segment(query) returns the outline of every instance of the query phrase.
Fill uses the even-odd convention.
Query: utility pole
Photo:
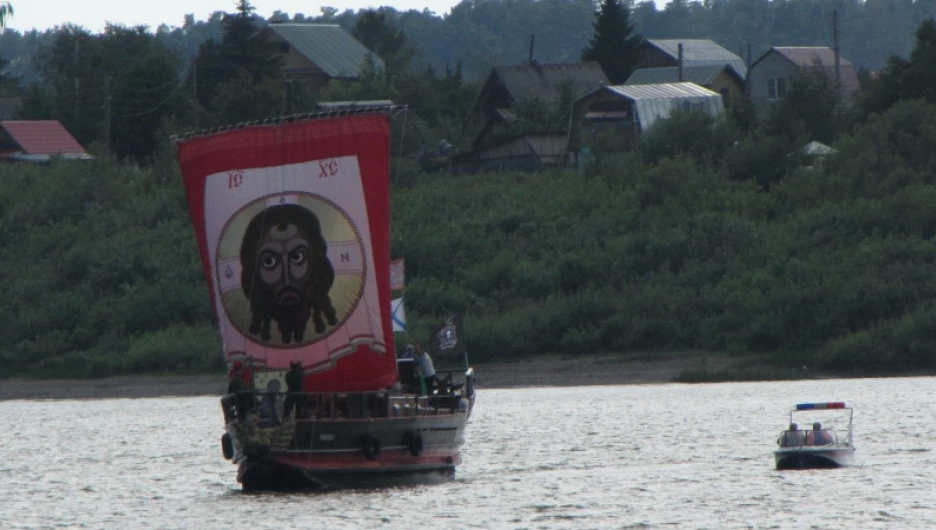
[[[286,98],[286,115],[289,116],[294,113],[293,106],[293,79],[289,78],[285,80]]]
[[[104,122],[104,150],[105,158],[108,158],[110,154],[111,138],[111,100],[110,85],[111,79],[108,75],[105,80],[105,85],[104,89],[105,93]]]
[[[197,57],[193,57],[191,66],[192,90],[192,94],[194,109],[195,128],[198,129],[199,117],[198,85],[197,82]]]
[[[684,50],[683,43],[679,42],[677,47],[678,51],[677,58],[678,56],[678,82],[684,82]]]
[[[80,111],[80,84],[78,76],[73,69],[73,86],[75,101],[75,110]],[[80,41],[76,40],[74,43],[73,54],[73,64],[80,64],[79,60],[80,54]]]
[[[752,45],[749,39],[747,42],[747,52],[745,62],[746,71],[745,76],[744,90],[747,97],[750,98],[752,93],[750,85],[751,85],[749,76],[752,64]]]
[[[833,39],[834,61],[834,69],[835,67],[834,75],[836,96],[841,99],[841,85],[840,62],[839,36],[838,27],[838,15],[837,10],[833,10],[832,22],[833,24]]]

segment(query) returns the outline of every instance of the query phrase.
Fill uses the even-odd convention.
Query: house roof
[[[635,101],[642,100],[675,99],[706,97],[721,97],[717,93],[691,82],[679,82],[673,83],[634,85],[625,85],[609,86],[604,88]]]
[[[629,85],[657,84],[662,83],[674,83],[679,81],[679,67],[659,67],[657,68],[643,68],[635,70],[624,84]],[[742,83],[744,78],[734,71],[734,67],[729,64],[719,64],[721,65],[697,66],[683,67],[683,81],[692,82],[702,86],[709,85],[717,78],[720,73],[726,69]]]
[[[822,66],[834,66],[835,62],[835,57],[834,50],[828,47],[773,47],[772,50],[783,56],[798,66],[814,66],[817,62]],[[840,66],[853,65],[848,60],[840,56]]]
[[[668,118],[674,110],[684,105],[697,109],[713,117],[721,116],[724,111],[723,103],[720,94],[690,82],[680,82],[661,84],[605,86],[591,93],[603,90],[608,91],[631,100],[637,111],[637,118],[643,131],[647,129],[659,121]],[[583,100],[592,94],[579,100]]]
[[[817,141],[811,141],[802,148],[802,152],[807,155],[814,156],[822,156],[837,153],[837,150],[827,145]]]
[[[599,86],[609,84],[608,78],[599,64],[593,61],[572,63],[539,64],[535,62],[520,65],[498,66],[493,67],[492,75],[497,75],[503,84],[515,100],[526,98],[538,98],[547,102],[555,101],[559,96],[559,86],[569,82],[577,95],[586,93]]]
[[[306,24],[274,23],[268,26],[266,31],[271,31],[287,42],[295,50],[320,68],[331,77],[358,77],[369,54],[378,68],[383,68],[384,64],[380,58],[338,25],[328,24]]]
[[[349,101],[342,101],[320,102],[316,104],[321,110],[331,110],[366,107],[389,107],[394,105],[393,100],[353,100]]]
[[[26,121],[9,120],[0,122],[0,126],[22,150],[22,154],[36,155],[84,154],[85,150],[79,143],[65,128],[62,124],[54,120],[44,120]]]
[[[772,53],[777,54],[799,67],[809,68],[817,66],[834,70],[835,62],[835,51],[828,47],[773,47],[754,62],[752,68]],[[839,55],[839,70],[842,89],[845,94],[852,94],[860,91],[860,84],[853,64],[845,58]]]
[[[495,151],[512,144],[522,145],[528,148],[530,153],[540,156],[558,156],[566,151],[565,144],[568,138],[568,133],[561,131],[554,132],[519,133],[504,137],[492,144],[479,147],[451,155],[452,160],[468,160],[477,158],[480,153]],[[554,140],[552,144],[543,141]],[[562,145],[559,149],[555,149],[558,145]]]
[[[745,78],[747,70],[744,60],[737,55],[708,39],[647,39],[646,43],[671,57],[674,61],[679,59],[678,49],[679,43],[683,44],[683,67],[706,66],[725,64],[730,64],[738,74]]]
[[[576,97],[586,94],[601,86],[609,84],[608,78],[599,64],[593,61],[574,63],[555,63],[541,64],[533,61],[520,65],[512,65],[494,66],[486,78],[463,123],[464,128],[469,122],[473,114],[486,96],[499,84],[503,85],[513,101],[537,98],[547,103],[555,102],[560,96],[560,87],[566,83],[570,83]],[[493,111],[508,120],[513,119],[513,112],[508,108],[498,108]],[[492,116],[488,114],[483,121],[489,123]]]

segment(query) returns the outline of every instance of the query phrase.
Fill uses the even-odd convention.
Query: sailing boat
[[[475,399],[472,369],[466,363],[449,371],[447,380],[426,392],[400,377],[391,319],[389,199],[390,117],[400,108],[388,107],[289,117],[175,137],[191,216],[221,338],[225,361],[246,388],[221,398],[225,422],[221,453],[238,466],[237,479],[245,490],[365,486],[400,477],[453,476]]]

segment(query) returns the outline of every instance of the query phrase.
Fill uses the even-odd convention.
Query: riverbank
[[[547,356],[508,362],[478,364],[474,366],[478,388],[498,388],[670,383],[683,371],[697,369],[703,366],[697,356],[669,355],[652,358],[640,357],[624,358],[617,356]],[[224,374],[211,375],[175,376],[171,375],[125,376],[93,380],[0,380],[0,401],[19,399],[85,399],[179,397],[210,395],[219,396],[224,392],[227,382]],[[705,367],[722,368],[728,365],[727,359],[706,359]]]

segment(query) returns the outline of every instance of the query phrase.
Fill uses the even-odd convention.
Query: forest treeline
[[[240,2],[235,13],[216,12],[203,21],[186,14],[179,24],[151,28],[108,25],[101,34],[68,24],[50,30],[21,32],[6,29],[0,36],[0,97],[22,97],[19,119],[58,119],[90,150],[146,163],[161,139],[171,132],[265,118],[271,115],[314,110],[316,102],[344,99],[388,99],[418,108],[421,121],[411,132],[410,147],[437,146],[442,139],[463,148],[471,141],[462,135],[461,125],[479,89],[479,82],[493,64],[519,64],[529,59],[531,35],[538,62],[578,62],[595,34],[593,24],[600,5],[590,0],[466,0],[444,14],[387,8],[353,11],[327,7],[315,16],[277,12],[264,21],[247,2]],[[661,10],[651,1],[614,0],[628,9],[634,38],[710,38],[730,50],[754,60],[773,45],[833,45],[832,12],[837,11],[842,55],[867,74],[884,69],[892,56],[907,58],[913,47],[913,33],[923,21],[936,15],[936,0],[672,0]],[[382,58],[388,69],[353,84],[335,82],[322,93],[310,94],[296,88],[289,99],[277,52],[250,41],[248,33],[272,21],[338,23]]]
[[[857,67],[873,71],[882,68],[891,55],[906,56],[913,46],[912,32],[925,19],[936,15],[936,0],[672,0],[660,9],[651,1],[632,1],[634,28],[647,38],[707,38],[744,57],[749,46],[755,58],[773,46],[833,46],[831,11],[838,11],[842,54]],[[591,34],[595,3],[591,0],[464,0],[446,13],[413,10],[399,11],[391,7],[380,8],[413,44],[422,61],[438,71],[461,62],[470,80],[485,75],[492,64],[518,64],[528,58],[530,35],[536,35],[535,55],[540,62],[577,61]],[[195,56],[204,40],[221,38],[225,12],[216,12],[203,21],[190,14],[148,30],[165,47],[177,53],[184,62]],[[7,29],[0,37],[0,59],[10,62],[5,73],[30,84],[41,77],[34,60],[39,48],[54,41],[59,33],[69,29],[64,20],[62,26],[49,30],[20,32]],[[275,12],[268,20],[338,24],[351,32],[363,12],[326,6],[317,14]]]
[[[734,106],[725,121],[694,114],[678,114],[647,132],[630,153],[615,151],[613,138],[594,137],[594,156],[583,170],[468,175],[426,174],[411,158],[396,156],[392,168],[393,255],[407,261],[406,311],[411,330],[422,330],[455,312],[464,312],[469,351],[473,359],[499,360],[546,353],[694,351],[756,357],[779,366],[803,366],[860,374],[900,373],[936,367],[936,277],[936,216],[932,207],[936,194],[936,93],[930,80],[936,64],[936,23],[927,18],[910,34],[915,43],[906,57],[891,57],[857,100],[843,106],[822,74],[798,79],[764,123],[753,123],[749,108]],[[0,164],[0,254],[4,325],[0,329],[0,376],[91,377],[136,373],[188,373],[221,370],[222,359],[170,134],[198,120],[208,126],[244,111],[236,102],[251,101],[263,112],[272,112],[281,93],[274,77],[263,75],[272,60],[259,43],[238,57],[224,51],[251,38],[249,9],[227,17],[221,38],[203,43],[198,55],[212,56],[217,83],[208,90],[179,96],[171,65],[179,59],[145,32],[118,27],[100,36],[72,29],[42,56],[49,73],[110,65],[131,79],[152,82],[143,93],[154,99],[138,111],[146,122],[127,121],[110,154],[88,162],[57,161],[47,165]],[[326,95],[356,99],[423,97],[395,150],[404,155],[414,143],[443,133],[458,117],[447,107],[468,105],[475,95],[456,68],[435,76],[406,61],[405,41],[395,41],[389,72],[370,72],[358,82],[327,87]],[[95,117],[87,107],[68,106],[67,75],[61,74],[62,84],[33,87],[26,104],[84,119],[92,135]],[[812,139],[830,143],[838,152],[817,161],[799,150]],[[398,35],[390,20],[371,11],[377,34]],[[82,61],[67,61],[75,41],[87,52]],[[102,61],[123,48],[124,61]],[[423,339],[416,331],[402,340]]]

